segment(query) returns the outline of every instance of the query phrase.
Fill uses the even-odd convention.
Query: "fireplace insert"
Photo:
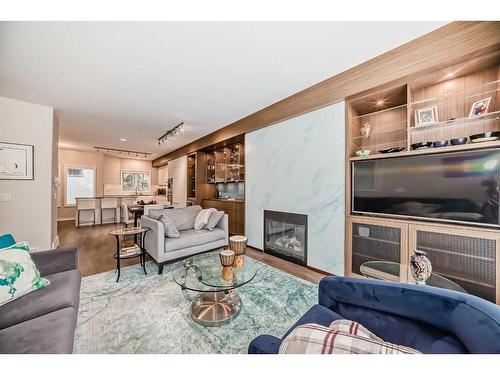
[[[307,215],[292,213],[264,210],[264,252],[268,253],[286,260],[305,266],[307,265]]]

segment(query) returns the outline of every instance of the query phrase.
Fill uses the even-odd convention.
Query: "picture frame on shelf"
[[[486,114],[488,111],[489,104],[491,100],[491,97],[488,97],[475,102],[472,104],[471,109],[469,114],[469,118],[472,118],[480,116]]]
[[[34,180],[34,146],[32,145],[0,142],[0,180]]]
[[[433,106],[431,107],[415,110],[415,124],[416,126],[427,125],[438,123],[438,110],[437,106]]]

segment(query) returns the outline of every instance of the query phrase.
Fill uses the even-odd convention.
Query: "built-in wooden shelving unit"
[[[500,230],[469,225],[458,225],[401,218],[397,219],[355,214],[351,213],[351,168],[353,162],[370,159],[393,158],[487,148],[500,148],[500,140],[481,143],[472,143],[469,137],[474,134],[500,130],[500,51],[495,51],[447,68],[425,73],[406,82],[402,81],[369,90],[346,99],[346,255],[345,274],[352,276],[360,276],[360,264],[370,260],[381,260],[400,263],[400,281],[407,282],[412,278],[407,269],[409,258],[416,249],[426,250],[432,262],[434,271],[453,281],[470,293],[500,304]],[[446,140],[468,136],[468,143],[461,145],[412,150],[412,143]],[[437,118],[433,123],[417,124],[415,111],[436,107]],[[469,116],[473,103],[490,97],[489,105],[486,112],[474,117]],[[384,154],[379,151],[391,147],[405,147],[404,151]],[[365,158],[356,156],[357,150],[370,150],[371,154]],[[386,274],[387,279],[394,279],[393,275]],[[370,129],[367,137],[366,129],[368,125]]]
[[[357,150],[367,150],[371,152],[368,158],[379,157],[380,150],[391,147],[404,147],[406,153],[421,152],[410,149],[412,144],[420,142],[430,142],[470,136],[474,134],[500,130],[500,75],[499,71],[500,53],[496,52],[458,65],[424,75],[413,81],[400,85],[374,89],[347,99],[347,150],[349,158],[355,158]],[[416,124],[416,111],[432,107],[437,107],[437,121],[425,124]],[[473,103],[490,97],[489,105],[486,113],[473,117],[469,116]],[[368,137],[363,137],[362,128],[367,125],[372,129]],[[438,152],[448,152],[464,146],[457,145],[452,148],[441,148]],[[394,154],[382,154],[387,157]]]
[[[245,173],[244,150],[244,143],[238,143],[230,145],[212,151],[207,154],[207,179],[208,183],[244,182]]]

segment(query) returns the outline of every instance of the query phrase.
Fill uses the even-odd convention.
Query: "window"
[[[76,205],[76,198],[92,197],[94,196],[95,176],[95,172],[94,168],[90,167],[67,167],[66,180],[66,198],[65,205]]]
[[[121,177],[122,191],[126,192],[139,191],[150,191],[151,172],[131,171],[121,171]]]

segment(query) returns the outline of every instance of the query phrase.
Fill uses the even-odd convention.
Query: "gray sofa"
[[[148,253],[158,265],[158,273],[162,273],[164,264],[169,262],[196,254],[220,248],[228,245],[228,215],[224,214],[217,226],[211,231],[205,229],[197,230],[193,229],[196,216],[201,209],[201,206],[191,206],[183,208],[159,210],[151,210],[149,215],[157,215],[161,213],[170,217],[180,232],[180,237],[176,238],[170,238],[165,236],[165,231],[162,222],[145,215],[141,217],[141,226],[151,230],[145,234],[145,247]]]
[[[42,276],[50,280],[50,285],[41,289],[34,291],[0,307],[0,353],[5,354],[25,353],[36,354],[71,353],[73,349],[74,334],[77,320],[81,277],[77,267],[77,250],[73,248],[44,251],[31,253],[32,258]]]

